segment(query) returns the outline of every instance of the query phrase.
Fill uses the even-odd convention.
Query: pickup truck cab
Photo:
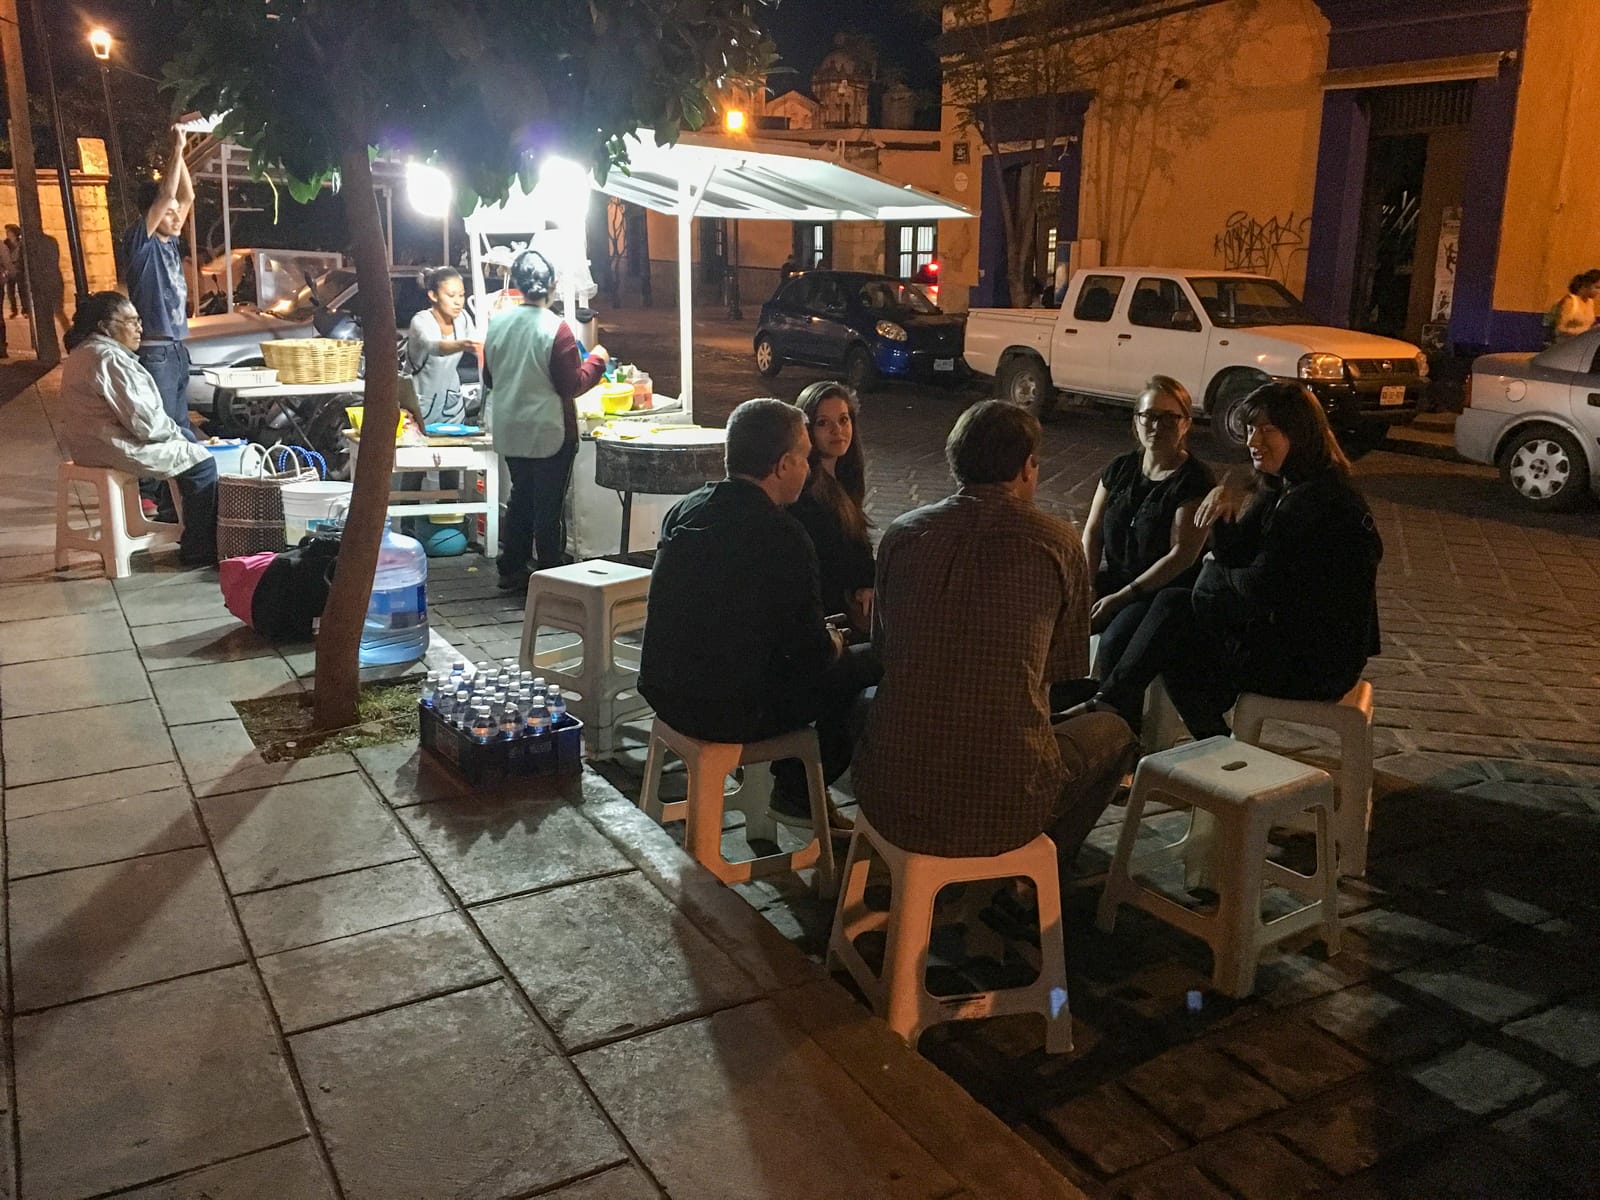
[[[1304,382],[1320,399],[1336,431],[1376,442],[1389,426],[1413,420],[1427,379],[1427,359],[1416,346],[1395,339],[1317,324],[1288,290],[1271,278],[1240,273],[1158,268],[1095,268],[1078,271],[1070,282],[1059,311],[978,309],[969,312],[963,354],[972,371],[996,378],[999,396],[1043,414],[1060,392],[1133,404],[1151,374],[1168,374],[1184,383],[1215,428],[1234,444],[1243,445],[1247,434],[1237,408],[1254,388],[1275,379]]]

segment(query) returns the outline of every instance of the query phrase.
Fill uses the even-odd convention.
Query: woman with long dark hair
[[[157,383],[135,354],[141,339],[141,320],[129,299],[118,291],[100,291],[82,299],[64,341],[68,350],[61,377],[65,440],[74,462],[80,465],[116,469],[141,477],[176,480],[182,502],[183,527],[178,557],[185,566],[216,563],[216,493],[218,474],[214,459],[204,447],[189,440],[165,410]]]
[[[1108,709],[1137,718],[1145,689],[1159,675],[1190,731],[1198,738],[1228,733],[1225,715],[1243,691],[1294,699],[1337,700],[1358,682],[1368,657],[1379,652],[1375,583],[1383,546],[1366,501],[1351,483],[1351,468],[1314,396],[1298,383],[1280,382],[1261,386],[1242,403],[1254,473],[1248,487],[1216,487],[1201,505],[1196,520],[1211,531],[1211,547],[1192,592],[1169,591],[1159,594],[1118,662],[1083,709]]]
[[[838,381],[824,381],[807,386],[795,402],[805,415],[811,439],[810,473],[804,492],[789,511],[806,528],[817,551],[824,613],[847,615],[853,628],[862,633],[869,633],[875,562],[864,505],[866,489],[864,451],[855,427],[860,408],[852,390]]]

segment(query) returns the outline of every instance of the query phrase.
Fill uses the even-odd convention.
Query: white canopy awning
[[[658,147],[648,129],[628,138],[629,167],[612,169],[604,185],[595,185],[605,194],[679,219],[678,249],[682,400],[687,408],[692,404],[692,370],[690,332],[692,269],[689,227],[693,217],[795,221],[928,221],[972,218],[971,210],[933,194],[844,164],[818,149],[752,138],[686,133],[675,144]],[[516,186],[504,204],[480,207],[466,220],[475,256],[478,250],[477,237],[528,232],[543,228],[547,214],[533,196]]]

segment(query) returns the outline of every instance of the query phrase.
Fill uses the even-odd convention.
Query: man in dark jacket
[[[747,744],[816,723],[825,778],[831,783],[847,769],[852,751],[847,720],[853,699],[870,680],[858,655],[845,652],[843,637],[824,622],[815,550],[803,527],[785,509],[798,498],[807,480],[810,440],[801,410],[776,399],[757,399],[740,405],[727,422],[726,479],[708,484],[677,503],[665,519],[651,582],[639,691],[664,721],[683,734],[707,741]],[[774,815],[809,826],[810,818],[801,765],[791,760],[775,765]]]

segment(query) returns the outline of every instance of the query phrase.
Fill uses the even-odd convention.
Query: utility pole
[[[43,16],[43,5],[36,0],[32,5],[35,33],[43,65],[47,96],[50,108],[54,138],[57,148],[58,180],[70,260],[73,268],[77,297],[88,295],[87,273],[82,245],[81,231],[72,184],[68,149],[56,87],[48,29]]]
[[[0,0],[0,51],[6,78],[10,137],[20,223],[23,229],[35,353],[40,364],[52,367],[61,361],[54,316],[62,299],[40,286],[47,274],[59,277],[59,254],[44,236],[38,190],[16,0]],[[45,263],[53,253],[57,256],[56,262]]]

